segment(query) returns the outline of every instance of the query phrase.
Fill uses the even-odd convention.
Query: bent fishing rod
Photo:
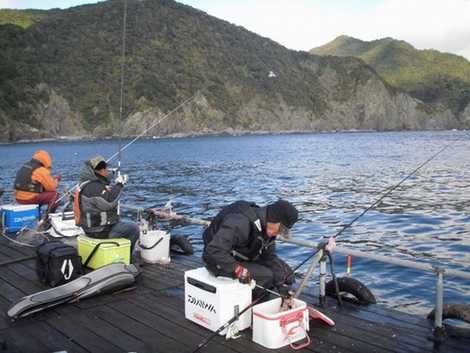
[[[434,159],[446,149],[450,146],[448,144],[423,162],[416,168],[410,173],[403,178],[396,184],[386,188],[382,196],[379,198],[368,207],[351,221],[347,224],[339,231],[335,235],[326,238],[330,239],[331,238],[336,241],[336,240],[343,232],[349,228],[363,216],[369,211],[379,204],[382,200],[403,184],[403,183],[414,175],[422,168],[427,164]],[[323,248],[320,248],[310,255],[297,266],[293,271],[294,273],[308,261],[318,253]]]
[[[176,112],[189,103],[195,100],[195,98],[206,88],[202,88],[204,89],[199,90],[193,95],[185,100],[153,124],[147,128],[125,145],[118,151],[109,157],[105,162],[108,163],[115,159],[119,154],[119,153],[124,151],[145,135],[146,133],[160,124]],[[77,183],[71,188],[66,191],[57,201],[58,202],[60,201],[67,195],[77,187],[80,185]]]

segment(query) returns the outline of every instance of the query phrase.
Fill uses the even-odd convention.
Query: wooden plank
[[[118,352],[122,352],[122,349],[112,343],[113,337],[109,337],[108,339],[104,339],[100,336],[96,334],[92,328],[81,325],[74,320],[72,315],[66,315],[62,316],[55,316],[47,320],[47,323],[55,330],[68,337],[85,349],[91,352],[101,352],[105,353]]]
[[[24,327],[20,326],[9,328],[10,329],[0,331],[0,337],[6,342],[8,351],[19,352],[24,352],[45,353],[50,351],[41,341],[36,334],[33,335],[25,333]]]
[[[21,296],[16,299],[17,300],[26,295],[32,294],[44,290],[48,288],[40,284],[36,277],[36,281],[32,281],[21,276],[11,270],[7,267],[1,269],[0,274],[0,280],[5,282],[16,288],[23,293]]]
[[[30,255],[33,255],[35,251],[35,248],[24,246],[18,245],[13,243],[4,237],[0,237],[0,248],[1,253],[7,255],[11,257],[22,257]]]
[[[175,274],[171,274],[161,271],[155,270],[153,271],[147,271],[143,273],[142,278],[139,279],[139,284],[150,289],[156,290],[158,291],[164,289],[170,288],[183,285],[184,281],[183,273]]]
[[[155,346],[159,341],[160,351],[188,352],[201,340],[200,336],[187,331],[176,325],[169,320],[170,318],[163,318],[131,303],[123,301],[112,308],[101,309],[103,317],[118,323],[122,329],[132,333],[134,335],[150,345]],[[206,352],[218,353],[220,350],[211,349]]]
[[[53,352],[64,351],[80,353],[85,353],[89,352],[56,330],[45,322],[35,322],[37,323],[22,326],[18,328],[19,331],[22,336],[34,336],[39,341],[45,352],[49,353]],[[38,352],[35,347],[29,347],[29,352]]]
[[[350,338],[354,340],[358,343],[361,342],[379,347],[383,350],[388,350],[393,351],[397,349],[404,352],[417,353],[423,351],[423,347],[427,349],[432,349],[432,344],[424,339],[419,339],[410,335],[406,335],[402,332],[398,334],[395,329],[385,328],[382,326],[375,324],[367,324],[360,320],[348,317],[347,315],[331,315],[331,313],[327,313],[335,320],[336,326],[331,329],[335,334]],[[326,328],[319,323],[311,322],[311,326],[313,327],[317,326],[324,330]]]
[[[18,300],[18,298],[24,297],[24,293],[8,283],[3,280],[0,280],[0,296],[7,300],[8,302],[13,303]]]
[[[112,344],[118,347],[119,351],[128,352],[142,352],[146,351],[148,347],[139,339],[125,331],[120,329],[115,325],[119,323],[108,320],[104,320],[100,317],[104,317],[102,308],[97,308],[93,310],[83,311],[81,313],[68,316],[69,319],[78,326],[89,328],[97,335],[103,339],[112,342]]]
[[[11,321],[9,317],[7,316],[7,312],[11,305],[11,303],[5,299],[1,297],[0,298],[0,330],[8,328],[11,326]]]
[[[347,302],[343,302],[345,308],[355,309],[353,315],[359,318],[363,318],[367,320],[374,320],[380,322],[386,322],[398,325],[423,332],[428,332],[430,327],[429,321],[425,318],[416,315],[412,315],[392,309],[384,307],[383,306],[374,304],[366,306],[360,306]],[[335,299],[331,298],[327,298],[327,306],[337,307],[337,303]],[[309,297],[312,303],[317,304],[318,302],[318,297]]]
[[[34,260],[29,260],[30,264],[30,266],[26,266],[25,264],[26,262],[12,264],[7,266],[7,268],[8,268],[17,274],[21,276],[27,280],[37,282],[35,283],[40,283],[39,279],[35,270],[31,268],[31,264],[32,264],[36,261]]]

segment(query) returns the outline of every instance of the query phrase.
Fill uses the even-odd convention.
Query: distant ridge
[[[444,53],[434,50],[418,50],[407,42],[388,38],[371,41],[364,41],[343,35],[326,44],[309,51],[314,55],[330,55],[344,57],[350,56],[360,58],[370,65],[390,84],[427,103],[441,103],[448,107],[456,114],[462,114],[470,103],[470,62],[463,57],[454,54]]]

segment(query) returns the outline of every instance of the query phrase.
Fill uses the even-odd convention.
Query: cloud
[[[0,0],[0,8],[6,8],[29,9],[40,9],[63,8],[67,8],[84,4],[95,3],[99,0],[50,0],[46,1],[28,0]]]
[[[202,0],[180,0],[215,16],[243,26],[252,31],[272,39],[292,49],[305,50],[327,43],[343,33],[364,40],[370,40],[387,37],[405,40],[419,49],[429,48],[464,55],[470,60],[470,0],[464,0],[354,0],[332,0],[327,2],[320,0],[220,0],[216,1]]]
[[[16,6],[16,4],[14,0],[0,0],[0,9],[5,8],[15,8]]]

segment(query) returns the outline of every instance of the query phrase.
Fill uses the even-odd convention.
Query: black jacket
[[[253,203],[242,201],[238,201],[226,207],[214,218],[209,226],[204,232],[203,236],[204,242],[203,259],[209,269],[217,275],[226,275],[233,276],[234,271],[238,262],[245,261],[269,262],[277,259],[275,252],[275,239],[267,237],[265,233],[266,225],[266,208],[257,206]]]
[[[119,216],[117,211],[118,203],[121,194],[122,186],[120,183],[110,187],[110,182],[107,178],[97,175],[89,163],[87,162],[80,172],[80,214],[80,225],[84,230],[86,234],[96,237],[107,237],[111,227],[119,221]]]

